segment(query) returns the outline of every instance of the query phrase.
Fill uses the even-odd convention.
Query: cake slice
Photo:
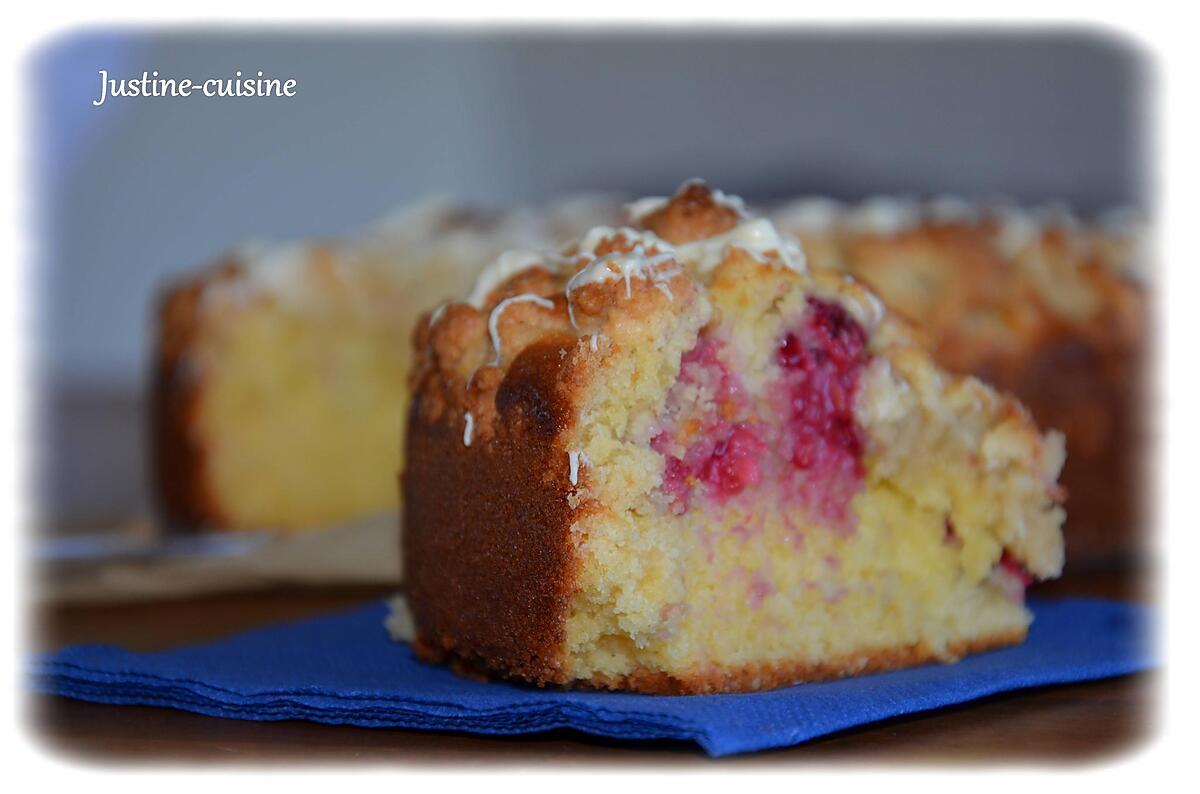
[[[939,660],[1022,641],[1031,618],[1022,601],[1027,583],[1058,575],[1063,563],[1061,492],[1055,482],[1065,454],[1059,433],[1040,434],[1021,405],[972,378],[947,375],[936,367],[909,327],[847,275],[808,271],[802,250],[735,199],[691,181],[669,200],[638,204],[639,227],[595,228],[566,250],[483,272],[470,300],[430,313],[418,327],[402,488],[404,583],[418,655],[468,671],[535,682],[667,693],[746,691]]]
[[[484,214],[444,201],[429,201],[403,211],[344,241],[242,246],[222,262],[168,288],[159,306],[152,392],[153,477],[159,510],[168,525],[190,529],[308,531],[397,512],[396,483],[407,398],[406,383],[413,326],[426,307],[466,290],[486,263],[509,247],[550,246],[575,235],[615,210],[615,202],[599,196],[557,202],[553,207]]]

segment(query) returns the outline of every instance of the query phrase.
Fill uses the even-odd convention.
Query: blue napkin
[[[111,646],[72,646],[34,660],[33,685],[37,691],[102,703],[164,706],[216,716],[256,720],[298,719],[359,726],[462,731],[489,734],[516,734],[563,728],[628,740],[669,739],[695,741],[714,756],[792,745],[855,726],[1028,687],[1105,678],[1140,671],[1154,664],[1147,640],[1149,609],[1110,601],[1083,599],[1030,603],[1036,618],[1024,645],[973,656],[953,665],[928,665],[912,669],[752,694],[675,697],[548,689],[468,680],[416,660],[407,646],[390,641],[383,627],[387,607],[379,601],[342,613],[255,630],[217,642],[156,653],[137,654]]]

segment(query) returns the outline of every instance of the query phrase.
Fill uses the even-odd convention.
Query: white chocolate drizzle
[[[628,219],[632,222],[638,222],[643,218],[657,211],[669,203],[669,198],[660,196],[642,198],[625,205],[625,211]]]
[[[416,636],[415,623],[405,597],[398,594],[391,598],[388,603],[389,613],[385,621],[385,626],[392,640],[398,642],[409,642]]]
[[[535,252],[523,250],[511,250],[503,253],[484,268],[480,273],[466,302],[478,309],[482,309],[489,294],[498,286],[513,276],[542,262],[545,257]]]
[[[568,281],[565,292],[569,300],[571,292],[585,285],[623,278],[626,286],[626,298],[632,297],[632,279],[635,275],[656,283],[662,275],[655,270],[656,266],[674,260],[674,252],[668,252],[647,256],[641,244],[637,244],[631,252],[614,253],[595,258]]]
[[[757,218],[743,223],[721,235],[699,240],[678,247],[679,257],[702,273],[712,270],[726,258],[729,246],[737,246],[762,259],[770,252],[775,252],[781,262],[788,268],[798,272],[804,272],[806,265],[803,250],[796,241],[780,235],[768,218]]]
[[[464,415],[465,424],[463,436],[463,443],[465,447],[471,447],[474,425],[474,417],[470,411],[466,411]]]
[[[590,466],[590,462],[585,453],[578,451],[571,451],[568,453],[569,463],[569,477],[571,485],[577,485],[581,462],[586,465]]]
[[[618,237],[622,237],[629,243],[635,246],[640,244],[644,250],[654,248],[661,252],[670,252],[674,249],[651,231],[635,229],[627,226],[617,228],[605,226],[598,226],[590,229],[582,238],[577,247],[577,256],[595,257],[597,249],[602,242]]]
[[[585,285],[620,279],[624,279],[627,299],[632,297],[632,278],[637,276],[656,286],[661,285],[665,287],[670,278],[680,273],[678,267],[663,268],[659,266],[675,261],[675,249],[650,232],[624,228],[597,227],[589,232],[581,243],[577,256],[585,258],[591,257],[591,261],[568,280],[564,290],[567,301],[569,319],[573,327],[578,328],[573,311],[572,293]],[[628,242],[635,242],[631,252],[616,252],[597,257],[593,254],[602,241],[622,236]],[[654,248],[660,252],[652,255],[646,253],[646,248]],[[670,296],[669,286],[666,292]]]
[[[553,301],[532,293],[524,293],[501,300],[491,312],[488,321],[488,328],[495,355],[492,364],[497,367],[502,360],[501,341],[498,324],[500,317],[506,308],[514,303],[531,302],[543,308],[554,309]]]
[[[874,329],[883,319],[886,313],[885,305],[872,290],[858,288],[840,296],[836,299],[863,325],[869,329]],[[851,274],[842,274],[841,280],[844,284],[852,286],[859,284]]]
[[[749,216],[745,206],[745,202],[740,196],[732,194],[727,194],[719,189],[711,188],[711,194],[712,200],[723,207],[732,210],[738,214],[739,218],[745,219]],[[694,180],[699,182],[703,183],[703,180]]]

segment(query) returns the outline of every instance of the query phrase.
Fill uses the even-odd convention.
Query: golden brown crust
[[[566,497],[569,489],[566,453],[559,438],[573,420],[571,402],[562,392],[568,364],[563,352],[575,340],[563,337],[536,342],[516,357],[496,390],[494,433],[486,441],[476,437],[470,447],[463,444],[463,425],[439,414],[444,410],[425,403],[438,389],[439,372],[428,370],[412,405],[402,481],[404,588],[421,637],[413,646],[424,659],[455,659],[475,669],[501,671],[535,682],[561,681],[567,605],[573,589],[575,558],[570,532],[573,516]]]
[[[592,365],[588,344],[571,325],[564,288],[568,275],[534,266],[496,286],[482,310],[463,303],[447,305],[434,324],[428,315],[414,332],[416,362],[410,380],[414,396],[409,416],[401,486],[404,589],[419,633],[413,647],[423,659],[448,662],[462,670],[491,671],[545,684],[562,681],[567,607],[574,592],[576,553],[570,530],[583,507],[570,507],[569,456],[563,441],[573,425],[578,396]],[[629,286],[618,279],[583,286],[571,294],[575,321],[582,327],[617,331],[605,324],[612,314],[634,322],[656,311],[681,311],[695,300],[697,287],[682,274],[671,282],[672,298],[637,277]],[[622,239],[601,241],[594,254],[632,251],[633,242]],[[526,300],[497,309],[505,299],[530,294],[552,301],[553,309]],[[495,311],[494,324],[503,350],[494,350],[487,325]]]
[[[735,209],[716,201],[711,188],[701,181],[694,181],[685,185],[667,204],[639,219],[639,225],[651,231],[668,243],[680,244],[715,236],[731,230],[737,225],[741,217]]]
[[[772,664],[755,664],[728,671],[699,671],[684,677],[673,676],[660,671],[640,670],[624,676],[570,682],[563,676],[549,679],[510,674],[506,676],[542,686],[549,685],[629,691],[659,695],[715,694],[767,690],[801,683],[811,683],[905,668],[932,662],[943,662],[982,652],[1023,642],[1027,633],[1024,629],[998,633],[953,644],[946,651],[938,653],[923,645],[868,650],[845,657],[819,662],[796,660]],[[450,664],[456,673],[484,680],[497,677],[497,669],[478,666],[474,660],[431,648],[427,641],[420,637],[412,644],[418,656],[427,661]]]
[[[206,449],[194,430],[198,403],[204,387],[203,375],[188,356],[195,346],[200,330],[200,312],[204,292],[212,283],[239,278],[239,267],[234,261],[224,261],[183,283],[168,289],[160,299],[157,322],[158,332],[150,382],[151,431],[150,436],[151,469],[157,509],[168,529],[197,530],[203,527],[216,528],[223,525],[221,509],[213,495],[206,476]]]

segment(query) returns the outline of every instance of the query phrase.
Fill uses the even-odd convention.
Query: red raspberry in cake
[[[804,323],[795,332],[788,332],[779,343],[778,360],[784,372],[783,387],[788,404],[786,436],[791,464],[805,475],[796,485],[802,501],[820,517],[850,526],[854,522],[848,511],[848,503],[862,481],[864,438],[854,414],[860,376],[868,360],[865,331],[841,305],[809,296]]]
[[[1023,587],[1027,587],[1035,581],[1035,577],[1017,560],[1009,550],[1005,549],[1001,557],[999,564],[1002,569],[1011,576],[1019,581]]]
[[[1020,604],[1024,602],[1026,588],[1037,580],[1014,556],[1009,550],[1005,549],[995,567],[989,575],[989,581],[1004,593],[1007,599],[1013,603]]]
[[[749,414],[744,387],[720,358],[721,341],[704,335],[697,345],[682,356],[678,379],[667,399],[663,428],[651,441],[651,446],[665,458],[663,491],[671,498],[673,513],[683,513],[691,506],[692,489],[699,485],[706,498],[721,504],[757,484],[761,478],[759,458],[767,448],[758,436],[751,421],[733,421]]]

